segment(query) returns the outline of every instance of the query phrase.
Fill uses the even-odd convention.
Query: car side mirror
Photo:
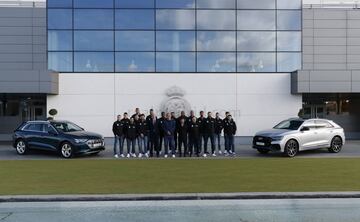
[[[309,129],[311,128],[305,126],[303,127],[302,127],[300,131],[302,132],[307,131],[311,130]]]

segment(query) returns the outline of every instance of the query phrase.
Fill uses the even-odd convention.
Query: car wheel
[[[295,157],[297,154],[299,149],[299,145],[298,145],[297,141],[293,140],[289,140],[285,145],[285,147],[284,152],[285,156],[290,157]]]
[[[18,140],[16,143],[16,150],[19,155],[23,155],[26,154],[27,150],[27,146],[24,140]]]
[[[270,151],[271,150],[263,149],[257,149],[257,151],[261,154],[268,154]]]
[[[62,157],[67,159],[72,157],[73,155],[73,149],[71,144],[67,142],[66,142],[62,144],[60,150],[61,155]]]
[[[339,153],[341,150],[343,145],[342,140],[340,137],[337,136],[332,139],[330,148],[329,149],[328,148],[329,152],[334,153]]]

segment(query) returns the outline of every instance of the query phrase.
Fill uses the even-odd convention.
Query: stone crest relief
[[[175,112],[175,116],[179,116],[181,111],[185,111],[187,115],[189,113],[191,109],[191,105],[189,103],[184,97],[186,93],[184,90],[177,86],[172,86],[165,91],[167,98],[162,102],[160,106],[160,110],[163,112]]]

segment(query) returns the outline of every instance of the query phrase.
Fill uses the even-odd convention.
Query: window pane
[[[277,38],[278,44],[277,42],[278,51],[301,51],[301,32],[278,32],[277,37]]]
[[[238,31],[239,30],[275,30],[275,11],[269,10],[271,11],[267,11],[261,10],[263,11],[255,10],[239,10],[237,16]]]
[[[70,9],[48,9],[48,29],[71,29],[72,27],[72,10]]]
[[[120,8],[154,8],[154,1],[156,0],[115,0],[115,7]]]
[[[238,53],[238,59],[237,57],[238,62],[237,67],[237,72],[275,72],[276,68],[275,53]]]
[[[227,31],[199,31],[197,35],[197,47],[198,51],[234,51],[236,50],[235,39],[235,32]]]
[[[277,28],[281,30],[301,30],[301,11],[280,11],[276,12],[278,13],[277,22],[278,20]]]
[[[301,69],[301,53],[278,53],[277,56],[278,72],[292,72]]]
[[[154,10],[145,10],[135,9],[133,10],[116,10],[115,19],[116,19],[115,24],[116,29],[154,29]]]
[[[77,8],[113,8],[113,0],[73,0],[74,2],[74,7]]]
[[[240,9],[275,9],[275,1],[277,0],[237,0],[237,8]],[[293,1],[291,0],[286,0],[289,1]]]
[[[275,32],[255,32],[239,31],[237,36],[238,40],[237,42],[238,46],[238,48],[237,46],[238,51],[275,51],[276,47],[276,41]]]
[[[201,30],[235,30],[235,10],[198,10],[197,13],[197,28]]]
[[[154,51],[155,47],[155,35],[154,31],[118,31],[116,32],[115,43],[116,47],[115,50],[120,51]]]
[[[235,53],[198,53],[197,56],[197,71],[200,72],[235,72],[236,60]]]
[[[277,8],[280,9],[301,9],[302,5],[301,7],[302,1],[300,0],[277,0]]]
[[[156,20],[157,24],[156,24],[158,29],[195,29],[195,11],[193,10],[157,10],[156,13]]]
[[[156,36],[157,38],[157,50],[162,51],[195,51],[195,32],[193,31],[158,31]]]
[[[156,53],[156,63],[157,67],[156,68],[158,72],[195,72],[195,53],[182,52],[178,53],[171,53],[164,52],[160,53]]]
[[[195,0],[156,0],[156,7],[159,8],[194,8],[195,6]]]
[[[48,0],[47,3],[47,7],[50,8],[72,8],[72,0]]]
[[[114,50],[113,41],[113,32],[111,31],[75,31],[74,34],[74,48],[75,50],[96,51],[112,51]]]
[[[208,8],[213,8],[230,9],[234,9],[235,7],[235,1],[237,0],[197,0],[197,8],[203,8],[207,9]]]
[[[48,50],[69,51],[73,50],[72,49],[72,32],[70,31],[59,31],[49,30],[48,33]]]
[[[74,12],[74,25],[75,29],[113,29],[113,10],[103,9],[75,9]]]
[[[131,53],[125,52],[119,52],[117,53],[116,54],[116,71],[119,72],[154,72],[155,70],[154,66],[155,68],[154,62],[155,64],[154,53],[152,52],[135,52]]]
[[[114,70],[114,54],[111,52],[75,52],[74,55],[74,66],[75,72],[113,72]]]
[[[73,61],[72,56],[72,52],[48,52],[48,67],[51,71],[52,70],[60,72],[71,72],[72,70]]]

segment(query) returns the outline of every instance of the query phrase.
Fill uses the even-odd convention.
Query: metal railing
[[[38,8],[42,8],[46,7],[46,1],[31,1],[9,0],[4,0],[6,1],[0,0],[0,7],[27,7]]]

